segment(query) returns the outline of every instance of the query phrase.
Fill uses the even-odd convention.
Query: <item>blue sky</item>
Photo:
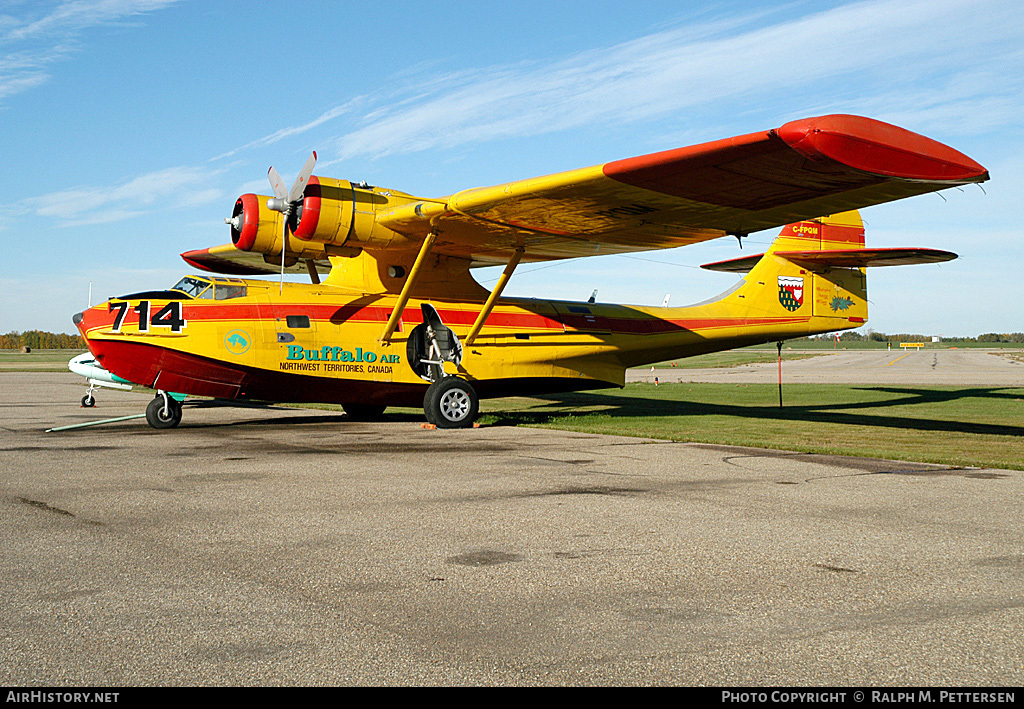
[[[274,164],[289,184],[312,149],[321,157],[315,173],[376,184],[430,197],[781,126],[794,118],[849,112],[888,121],[954,146],[991,170],[990,183],[865,209],[870,246],[928,246],[956,251],[962,259],[941,265],[875,269],[869,274],[870,329],[960,336],[1024,330],[1020,215],[1024,178],[1024,17],[1015,3],[999,0],[866,0],[859,2],[594,3],[590,2],[298,3],[138,0],[55,2],[0,1],[0,247],[0,332],[31,329],[72,332],[71,316],[92,300],[170,284],[192,269],[178,257],[185,250],[225,243],[231,238],[223,221],[242,192],[268,193],[267,168]],[[683,305],[728,289],[736,276],[702,271],[698,264],[741,255],[733,238],[683,249],[520,266],[505,294],[585,300],[595,288],[604,302]],[[762,249],[775,234],[763,232],[750,237],[742,254]],[[477,278],[490,286],[500,271],[486,268]]]

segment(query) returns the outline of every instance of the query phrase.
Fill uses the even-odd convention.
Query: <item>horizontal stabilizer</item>
[[[820,267],[870,267],[908,265],[934,263],[949,261],[957,258],[957,254],[951,252],[926,248],[878,248],[874,249],[862,249],[800,252],[794,251],[775,252],[779,256],[812,269]]]
[[[749,272],[761,259],[765,254],[761,253],[755,255],[736,258],[700,265],[703,269],[722,272],[743,273]]]
[[[947,251],[925,248],[878,248],[874,249],[862,249],[811,251],[786,251],[774,252],[777,256],[781,257],[812,270],[818,270],[829,267],[844,267],[848,268],[908,265],[945,262],[957,258],[957,254]],[[718,271],[744,273],[749,272],[764,254],[749,256],[701,265],[704,269]]]

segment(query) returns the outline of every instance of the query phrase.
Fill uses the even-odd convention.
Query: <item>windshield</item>
[[[193,298],[199,297],[199,295],[211,285],[209,282],[190,277],[183,277],[177,284],[172,287],[172,290],[178,290]]]

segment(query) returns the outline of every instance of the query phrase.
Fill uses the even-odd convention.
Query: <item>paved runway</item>
[[[156,433],[141,420],[61,433],[43,433],[54,425],[141,412],[147,399],[130,393],[100,392],[97,409],[80,409],[81,380],[69,374],[0,374],[0,685],[398,684],[403,685],[1020,685],[1024,680],[1024,533],[1020,519],[1024,472],[977,470],[500,427],[451,432],[422,430],[417,417],[395,416],[376,424],[350,423],[340,414],[303,410],[187,409],[180,429]]]
[[[854,350],[833,352],[816,350],[800,351],[783,349],[783,382],[795,383],[904,384],[941,386],[1024,386],[1024,353],[1018,350],[1011,353],[996,350],[954,349],[910,351]],[[778,381],[778,364],[774,361],[770,363],[745,365],[736,367],[698,369],[676,368],[658,369],[653,372],[648,367],[627,371],[627,382],[652,382],[656,375],[661,382],[774,383]],[[794,354],[814,354],[819,356],[802,359],[786,360]]]

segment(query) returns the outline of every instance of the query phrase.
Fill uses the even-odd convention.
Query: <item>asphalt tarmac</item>
[[[157,433],[140,418],[94,428],[45,433],[49,427],[141,413],[148,399],[133,393],[100,391],[96,409],[80,409],[83,381],[69,373],[0,373],[0,684],[9,686],[300,685],[546,685],[1021,686],[1024,677],[1024,527],[1021,523],[1024,473],[664,442],[507,427],[446,431],[421,429],[419,417],[396,415],[374,424],[349,422],[343,414],[293,409],[187,409],[180,428]]]

